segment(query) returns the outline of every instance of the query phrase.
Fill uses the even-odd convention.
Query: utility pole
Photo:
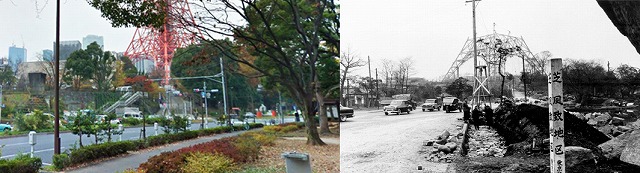
[[[372,76],[371,75],[370,57],[368,56],[367,55],[368,61],[368,68],[369,76],[367,85],[370,85],[371,83]],[[367,107],[370,107],[371,105],[370,96],[370,92],[367,92],[367,99],[366,97],[367,103]]]
[[[219,60],[220,60],[221,74],[223,95],[224,107],[224,112],[227,117],[228,121],[229,125],[231,120],[229,114],[228,116],[227,102],[226,91],[226,87],[225,83],[226,83],[224,75],[224,70],[222,57],[220,57]]]
[[[477,62],[477,49],[476,40],[477,42],[476,33],[476,8],[476,1],[480,1],[478,0],[473,0],[469,1],[465,1],[467,2],[471,2],[472,4],[473,25],[473,41],[472,41],[474,53],[473,57],[474,61],[474,91],[478,88],[478,78],[477,69],[476,69],[478,65]],[[477,106],[479,103],[479,96],[474,92],[473,95],[474,102],[475,102]]]
[[[208,105],[207,101],[206,94],[203,97],[205,105],[204,110],[205,108],[205,114],[203,117],[205,117],[205,116],[208,117]],[[206,93],[207,87],[206,89],[206,82],[203,82],[203,88]],[[200,128],[204,128],[204,121],[201,124],[202,124],[202,127]],[[203,118],[203,120],[205,119]]]
[[[346,92],[347,90],[346,95],[346,100],[347,104],[346,104],[348,108],[350,102],[349,101],[349,79],[346,79],[347,83],[347,87]]]
[[[375,78],[376,84],[376,97],[377,105],[376,103],[377,109],[379,109],[380,101],[379,94],[378,79],[378,75],[377,68],[375,69],[376,75],[376,80]]]
[[[59,96],[60,96],[59,92],[60,88],[59,74],[60,54],[60,31],[59,33],[60,27],[60,0],[56,0],[56,34],[55,55],[55,67],[54,71],[55,79],[55,88],[54,123],[54,154],[60,154],[60,149],[61,149],[60,145],[59,128],[60,124],[59,123],[59,106],[60,100]]]

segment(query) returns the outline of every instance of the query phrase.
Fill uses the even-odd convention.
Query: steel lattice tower
[[[170,74],[171,74],[170,69],[172,59],[177,48],[181,48],[190,45],[195,44],[198,36],[193,33],[201,33],[194,27],[195,21],[190,9],[187,0],[166,0],[167,17],[165,18],[165,22],[162,27],[158,28],[149,27],[137,28],[133,36],[132,40],[124,54],[124,55],[129,57],[134,63],[146,59],[154,61],[155,67],[158,69],[162,69],[164,73],[163,79],[163,84],[169,84]]]

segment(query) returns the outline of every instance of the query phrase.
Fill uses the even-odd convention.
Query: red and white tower
[[[131,42],[124,54],[124,55],[129,57],[134,63],[146,59],[154,61],[156,69],[162,69],[164,73],[164,79],[162,84],[166,85],[169,84],[170,74],[170,68],[172,59],[177,48],[181,48],[190,45],[195,44],[198,37],[195,33],[201,33],[190,24],[196,23],[190,9],[187,0],[166,0],[166,4],[167,16],[164,24],[161,28],[145,27],[136,29]]]

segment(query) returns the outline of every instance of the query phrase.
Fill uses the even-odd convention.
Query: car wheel
[[[423,109],[421,110],[424,112],[427,110]]]
[[[396,112],[396,115],[399,115],[401,111],[397,111],[399,112]]]
[[[389,113],[387,112],[385,112],[385,115],[389,115]]]
[[[340,115],[339,117],[341,122],[345,122],[347,119],[347,117],[345,116]]]
[[[3,132],[4,131],[10,131],[12,129],[8,128],[4,128]]]

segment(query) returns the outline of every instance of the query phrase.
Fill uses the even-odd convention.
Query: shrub
[[[164,152],[158,155],[152,157],[147,160],[147,162],[140,164],[139,169],[147,173],[177,173],[181,171],[180,169],[185,162],[185,155],[181,152],[174,151],[172,152]]]
[[[272,126],[264,126],[263,131],[273,133],[279,132],[283,129],[282,128],[281,126],[274,125],[270,125]]]
[[[71,161],[68,154],[64,153],[60,153],[62,154],[55,154],[53,157],[53,165],[56,170],[62,170],[62,169],[71,165]]]
[[[128,117],[130,118],[126,118],[122,119],[122,124],[128,124],[134,126],[141,124],[141,120],[137,119],[138,118]]]
[[[225,156],[220,154],[215,154],[198,152],[194,152],[188,154],[185,159],[187,163],[182,166],[182,171],[186,173],[224,173],[232,171],[236,169],[233,160]]]
[[[292,125],[288,125],[282,128],[281,132],[286,133],[298,130],[300,128],[297,125],[293,124]]]
[[[278,138],[276,136],[272,134],[268,134],[264,132],[247,132],[240,135],[241,136],[250,136],[258,142],[262,146],[270,146],[274,145],[274,141]]]
[[[245,136],[240,136],[235,139],[234,144],[240,154],[248,161],[257,160],[259,156],[260,152],[260,143],[250,135],[243,135]]]
[[[248,161],[246,157],[240,153],[238,149],[234,146],[234,142],[236,137],[227,137],[229,138],[224,138],[204,143],[198,144],[188,147],[183,148],[176,151],[183,153],[196,152],[204,152],[213,154],[216,153],[222,154],[230,158],[239,163],[243,163]]]
[[[122,154],[127,153],[127,151],[136,149],[131,141],[121,141],[119,142],[110,142],[99,144],[95,144],[72,150],[69,156],[70,161],[71,165],[79,164],[93,161],[98,159],[116,156]]]
[[[37,131],[39,130],[53,128],[53,124],[51,122],[50,123],[51,119],[48,115],[43,114],[43,112],[39,110],[34,110],[34,111],[31,115],[21,114],[16,116],[15,119],[14,123],[17,129],[21,131]]]
[[[197,138],[199,133],[196,131],[186,131],[184,132],[172,134],[162,134],[155,136],[148,137],[147,140],[146,145],[147,147],[154,146],[162,145],[179,141],[190,139]]]
[[[42,162],[40,158],[33,158],[28,155],[19,154],[19,155],[14,158],[15,159],[8,160],[4,159],[0,159],[0,171],[4,172],[19,173],[37,173],[42,165]]]

